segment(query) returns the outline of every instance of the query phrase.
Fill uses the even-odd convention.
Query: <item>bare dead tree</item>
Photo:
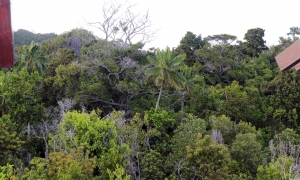
[[[184,157],[174,162],[176,165],[176,173],[179,177],[180,180],[183,179],[182,174],[183,176],[182,171],[183,168],[184,170],[184,164],[186,161],[186,157]]]
[[[120,18],[120,9],[121,9],[123,5],[121,4],[113,3],[113,2],[111,3],[105,3],[102,9],[102,13],[103,19],[102,21],[88,23],[88,24],[93,26],[100,30],[104,33],[105,37],[105,42],[107,43],[109,39],[115,40],[115,36],[118,30],[118,24],[117,26],[118,21]]]
[[[59,110],[60,119],[59,121],[63,120],[64,116],[64,114],[70,110],[73,106],[75,103],[76,102],[72,99],[68,98],[64,99],[60,100],[62,101],[58,101],[58,104],[60,111]]]
[[[43,140],[45,144],[45,158],[48,159],[49,159],[49,146],[48,141],[49,135],[50,133],[55,134],[57,134],[57,130],[59,123],[59,116],[56,112],[55,114],[55,110],[53,107],[49,107],[45,109],[44,118],[41,123],[35,126],[31,126],[31,132],[34,137]]]
[[[70,111],[75,103],[76,102],[72,99],[68,98],[64,99],[60,100],[62,101],[58,101],[59,113],[58,112],[59,117],[58,120],[58,124],[63,120],[66,112]],[[58,147],[60,150],[61,151],[65,151],[66,149],[66,143],[64,142],[56,141],[55,137],[53,140],[53,147],[54,153]],[[69,131],[65,132],[65,136],[69,138],[72,143],[76,146],[76,144],[73,140],[74,133],[75,129],[70,128]],[[54,135],[58,136],[58,125],[56,131]]]
[[[140,35],[142,38],[141,42],[145,44],[149,42],[154,39],[153,38],[156,31],[153,31],[149,30],[152,24],[151,20],[149,18],[149,9],[145,14],[141,15],[140,13],[138,14],[134,14],[131,10],[132,5],[131,7],[128,7],[125,13],[125,16],[120,23],[120,26],[123,32],[122,33],[121,39],[125,39],[124,43],[132,44],[132,41],[134,37]]]
[[[115,1],[110,2],[106,2],[102,9],[102,20],[95,22],[88,22],[88,24],[98,29],[103,33],[104,33],[106,45],[110,41],[115,41],[120,40],[127,44],[131,45],[133,43],[133,39],[138,36],[141,38],[138,42],[142,42],[144,44],[149,42],[154,39],[154,35],[157,31],[149,30],[152,25],[152,21],[150,20],[149,11],[144,14],[139,13],[135,14],[132,9],[135,5],[126,5],[127,3],[122,4]]]
[[[140,144],[141,144],[139,136],[140,136],[141,131],[140,131],[143,124],[142,121],[137,122],[137,124],[130,122],[130,120],[125,118],[126,114],[124,111],[120,111],[122,112],[117,112],[108,114],[103,118],[106,119],[116,121],[116,123],[118,134],[118,141],[121,147],[128,144],[131,150],[130,153],[126,155],[125,159],[127,163],[127,167],[126,171],[135,179],[140,179],[140,173],[141,175],[140,168]]]
[[[64,114],[72,108],[75,102],[71,99],[64,99],[60,101],[58,101],[58,108],[53,107],[49,107],[45,109],[44,116],[40,124],[34,126],[30,124],[31,134],[36,138],[41,139],[44,141],[45,145],[45,158],[48,159],[49,157],[49,144],[48,142],[49,138],[49,134],[57,135],[58,134],[58,130],[59,124],[63,119],[64,118]],[[72,143],[72,131],[70,131],[68,135],[68,137],[70,137]],[[54,142],[54,152],[56,148],[56,146],[57,142]]]
[[[277,170],[282,172],[283,179],[293,179],[298,176],[300,175],[300,145],[296,144],[295,145],[295,140],[290,136],[288,135],[284,138],[277,137],[269,142],[270,151],[272,158],[273,162],[276,158],[279,162],[280,168]],[[292,164],[286,163],[290,160],[292,160]]]

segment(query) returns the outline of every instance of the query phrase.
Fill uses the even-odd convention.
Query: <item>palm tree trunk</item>
[[[155,112],[156,113],[158,108],[159,102],[162,94],[163,84],[161,84],[160,90],[158,98],[156,105]]]

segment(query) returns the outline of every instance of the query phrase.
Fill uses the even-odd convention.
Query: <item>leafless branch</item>
[[[49,157],[49,151],[48,138],[50,133],[55,134],[57,134],[58,127],[59,123],[59,119],[58,116],[53,107],[48,107],[50,108],[45,109],[44,118],[41,123],[35,126],[31,126],[30,128],[31,130],[31,134],[36,138],[41,139],[44,141],[45,145],[45,158],[48,159]]]
[[[115,42],[116,41],[120,40],[126,44],[132,45],[133,39],[139,36],[141,39],[137,41],[144,44],[149,42],[154,39],[154,35],[158,30],[153,31],[149,29],[152,25],[152,21],[150,20],[149,11],[144,14],[138,13],[134,15],[132,8],[137,5],[129,5],[123,10],[127,2],[123,4],[114,1],[109,3],[105,3],[102,9],[102,14],[103,20],[96,22],[88,22],[88,24],[98,29],[103,33],[104,33],[106,45],[111,40]]]
[[[70,110],[73,106],[75,103],[76,102],[72,99],[67,98],[65,99],[60,100],[62,101],[58,101],[58,103],[60,110],[60,121],[64,118],[64,114]]]
[[[115,35],[117,31],[117,26],[118,26],[117,22],[120,18],[121,15],[119,15],[120,9],[121,9],[123,5],[122,4],[112,3],[105,3],[102,9],[103,21],[87,23],[92,26],[93,26],[102,31],[105,35],[105,41],[108,42],[109,38],[113,38],[111,39],[115,40]]]
[[[278,169],[278,171],[282,171],[283,179],[294,179],[295,177],[300,175],[300,147],[297,143],[296,145],[293,137],[290,136],[286,136],[286,137],[282,139],[278,137],[277,137],[269,142],[269,145],[272,158],[275,159],[279,160],[280,169]],[[292,159],[292,164],[289,164],[287,161],[288,157]]]

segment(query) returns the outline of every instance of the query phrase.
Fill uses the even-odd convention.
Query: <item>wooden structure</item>
[[[295,66],[295,69],[298,70],[300,69],[300,63],[299,65],[300,59],[300,40],[298,40],[295,42],[279,54],[275,57],[277,63],[281,71],[284,71],[289,69]]]
[[[11,20],[10,1],[11,0],[0,0],[0,67],[4,67],[11,68],[13,67],[14,60],[13,62],[14,55],[13,57],[13,40],[12,35]]]

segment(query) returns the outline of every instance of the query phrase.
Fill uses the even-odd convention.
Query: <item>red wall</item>
[[[10,0],[0,0],[0,67],[5,67],[12,68],[13,66],[13,47],[12,32],[11,23],[10,4]]]

